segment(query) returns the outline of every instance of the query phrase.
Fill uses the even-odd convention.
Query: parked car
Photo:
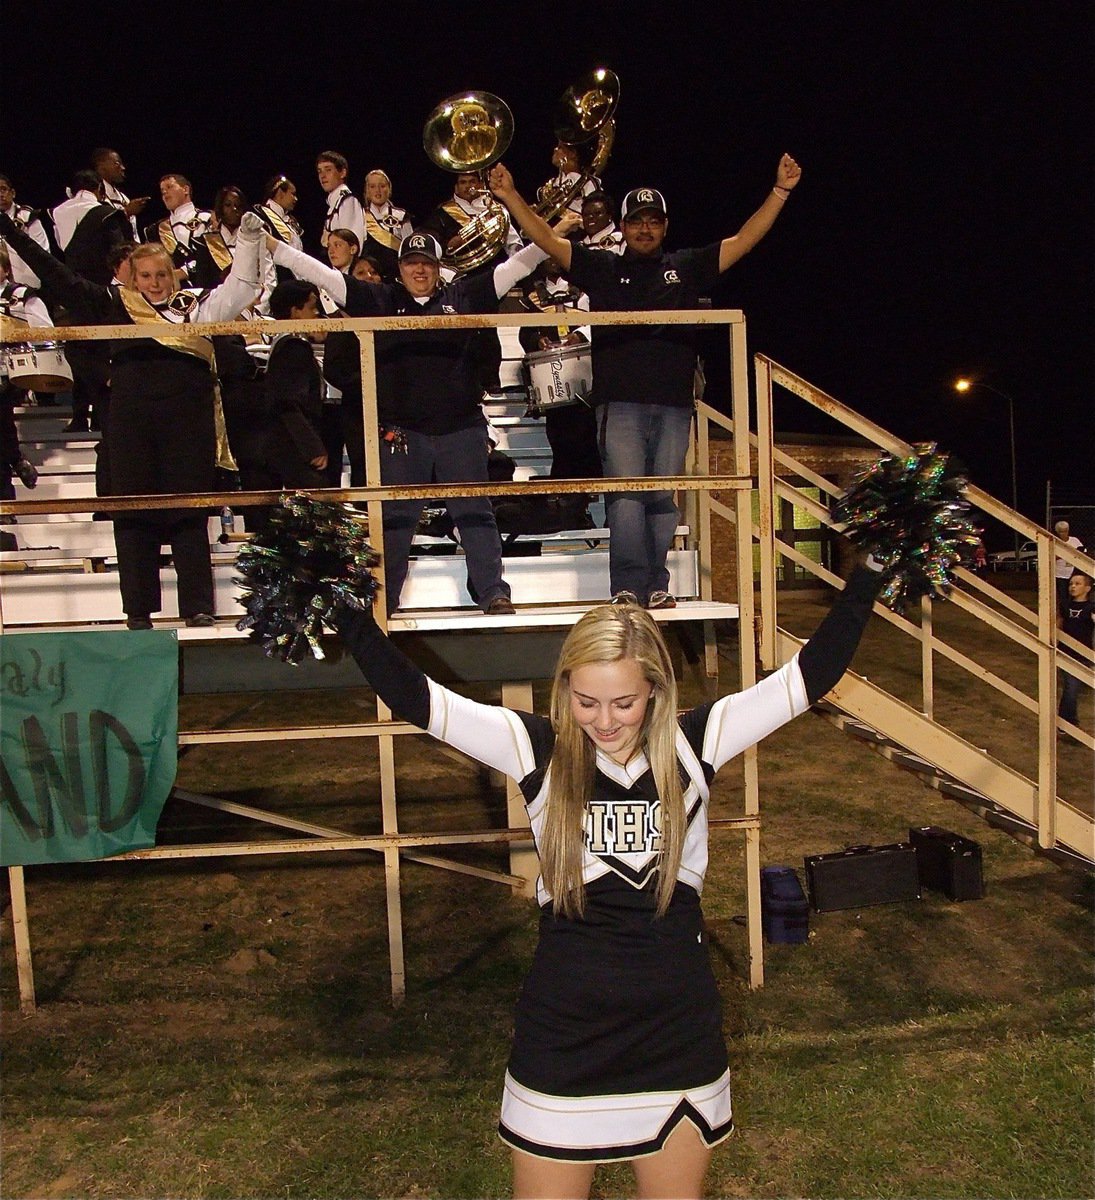
[[[1002,551],[995,552],[989,555],[989,562],[993,571],[1003,570],[1007,571],[1016,570],[1024,570],[1029,571],[1035,569],[1037,557],[1036,542],[1028,540],[1021,543],[1019,547],[1017,556],[1014,548]]]

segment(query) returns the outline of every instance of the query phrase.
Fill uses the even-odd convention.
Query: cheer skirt
[[[656,1153],[681,1121],[690,1120],[706,1143],[712,1146],[732,1132],[731,1098],[719,999],[709,960],[698,895],[681,884],[665,917],[655,921],[650,910],[617,905],[618,894],[599,894],[596,883],[587,890],[587,915],[581,922],[542,914],[539,945],[517,1005],[514,1043],[506,1078],[498,1132],[508,1145],[538,1156],[568,1161],[612,1161]]]

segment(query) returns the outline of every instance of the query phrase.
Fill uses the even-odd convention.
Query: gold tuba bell
[[[551,224],[582,194],[588,181],[601,175],[610,156],[615,134],[614,116],[619,100],[620,88],[618,76],[607,68],[598,68],[582,78],[563,93],[556,107],[554,130],[557,143],[574,147],[583,146],[597,139],[587,164],[579,173],[578,179],[564,185],[556,180],[549,181],[538,190],[535,211]]]
[[[446,98],[428,115],[423,132],[423,147],[430,160],[442,169],[455,174],[474,172],[480,173],[489,204],[485,211],[464,224],[454,245],[446,249],[442,263],[460,274],[483,265],[497,255],[503,247],[509,227],[509,217],[505,208],[495,200],[486,184],[486,170],[504,155],[512,139],[514,128],[513,116],[507,104],[489,92],[473,91]]]

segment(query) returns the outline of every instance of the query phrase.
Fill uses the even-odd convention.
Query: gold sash
[[[400,239],[382,226],[371,211],[366,210],[365,217],[366,235],[381,245],[391,250],[398,250],[400,245]]]
[[[161,323],[172,325],[177,324],[155,308],[137,290],[127,287],[117,288],[130,319],[136,324]],[[168,336],[155,339],[173,349],[202,359],[208,366],[213,367],[213,345],[210,339],[199,336]],[[178,297],[190,297],[188,293],[176,292],[171,301]]]
[[[233,261],[231,249],[227,246],[219,232],[209,231],[204,236],[204,242],[216,266],[222,271],[229,269]]]
[[[444,203],[439,207],[456,221],[458,225],[462,226],[472,219],[470,215],[463,210],[453,199]]]
[[[226,470],[233,471],[239,470],[228,442],[219,383],[217,376],[213,343],[210,339],[199,336],[170,336],[156,339],[174,350],[199,358],[209,366],[213,375],[214,391],[214,416],[216,443],[216,465]],[[135,289],[120,287],[118,292],[129,316],[135,324],[161,323],[176,324],[156,309]],[[195,303],[191,306],[196,308],[196,297],[184,292],[177,292],[174,297],[186,297]]]
[[[169,218],[164,218],[157,225],[157,229],[159,240],[170,255],[174,255],[179,243],[173,232],[171,222]]]
[[[263,218],[268,221],[273,228],[275,235],[283,242],[292,245],[294,240],[293,231],[286,221],[268,207],[260,204],[259,209]]]

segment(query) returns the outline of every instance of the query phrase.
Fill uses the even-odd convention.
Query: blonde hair
[[[669,654],[656,624],[646,611],[634,605],[604,605],[590,610],[580,619],[564,642],[556,669],[551,700],[551,720],[557,737],[550,766],[545,818],[539,843],[543,881],[552,895],[554,912],[570,917],[584,915],[585,894],[582,876],[586,813],[595,777],[595,747],[571,712],[570,678],[573,671],[583,666],[629,659],[637,663],[646,679],[653,687],[640,733],[639,748],[645,749],[660,801],[660,836],[657,912],[664,915],[672,897],[680,864],[685,831],[685,811],[676,750],[677,727],[677,688]]]
[[[162,257],[166,262],[172,271],[176,270],[171,255],[161,243],[153,241],[139,244],[132,250],[129,256],[130,263],[134,265],[141,259],[156,257]]]

